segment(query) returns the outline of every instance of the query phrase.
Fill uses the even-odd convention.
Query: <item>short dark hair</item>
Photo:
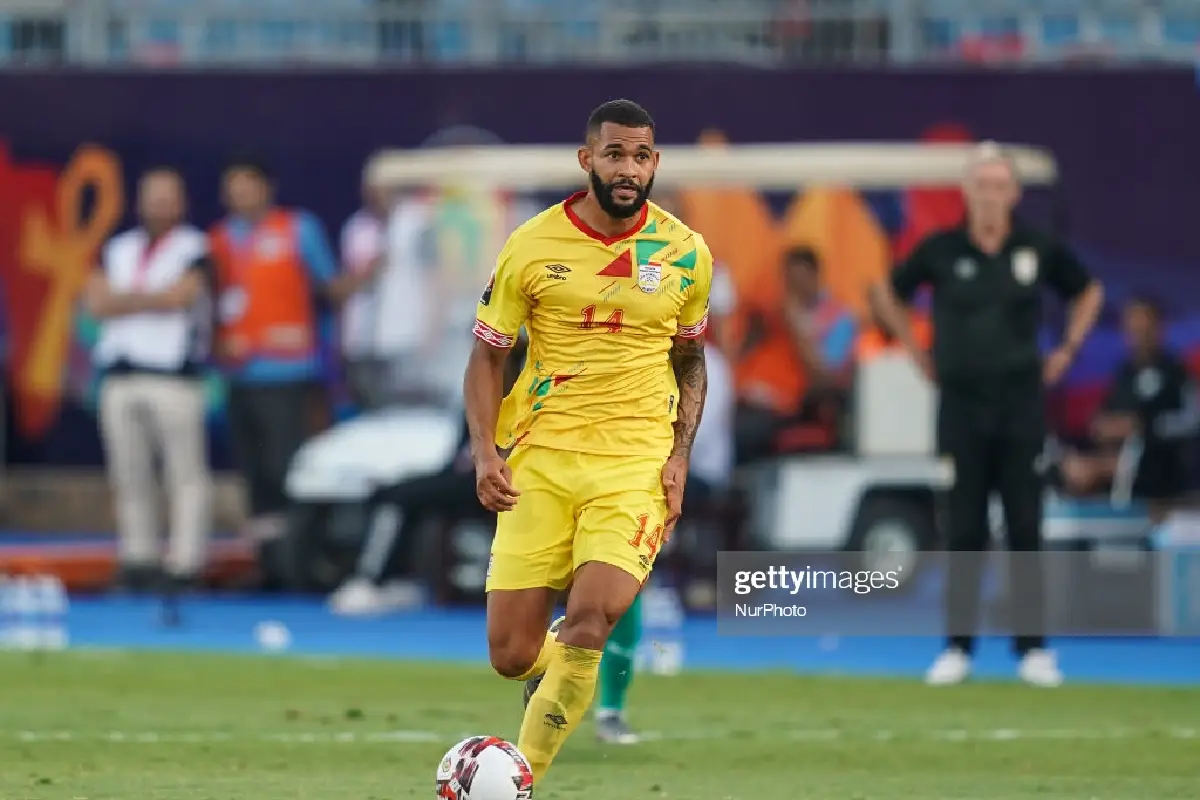
[[[814,248],[808,245],[798,245],[790,248],[785,252],[784,263],[788,266],[799,266],[804,267],[816,273],[820,273],[820,257]]]
[[[266,160],[258,153],[247,151],[233,153],[226,161],[222,173],[223,177],[234,170],[254,172],[263,180],[269,182],[273,179],[272,172]]]
[[[1140,291],[1132,293],[1128,296],[1124,305],[1124,309],[1129,309],[1139,307],[1149,311],[1152,316],[1158,321],[1162,321],[1165,315],[1164,306],[1160,298],[1148,291]]]
[[[616,99],[604,103],[594,109],[589,116],[587,124],[586,137],[590,139],[598,135],[603,124],[609,123],[624,127],[635,128],[649,128],[653,134],[655,130],[655,123],[647,110],[634,101],[626,99]]]

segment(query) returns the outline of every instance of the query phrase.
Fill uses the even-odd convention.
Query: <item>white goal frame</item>
[[[979,144],[885,143],[825,143],[664,146],[655,185],[671,189],[732,187],[791,192],[803,186],[833,185],[872,190],[954,186],[960,184],[968,162],[979,154]],[[450,185],[535,192],[583,184],[575,145],[536,146],[493,145],[478,147],[384,150],[374,155],[366,164],[365,179],[373,185],[397,189]],[[999,147],[1025,186],[1053,186],[1059,179],[1057,160],[1047,148],[1002,143]]]

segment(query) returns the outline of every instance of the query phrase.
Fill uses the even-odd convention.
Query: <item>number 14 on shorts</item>
[[[652,531],[648,531],[649,514],[642,514],[637,517],[638,527],[634,536],[628,540],[628,544],[639,550],[644,543],[649,549],[651,559],[655,556],[663,543],[662,539],[664,529],[662,525],[657,525]]]

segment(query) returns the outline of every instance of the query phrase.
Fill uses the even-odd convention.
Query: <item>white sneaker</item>
[[[419,587],[409,583],[395,582],[379,586],[368,580],[361,578],[351,578],[329,597],[329,607],[332,612],[344,616],[367,616],[386,613],[419,605],[421,598]]]
[[[634,745],[640,742],[640,736],[631,729],[620,712],[605,711],[596,713],[596,731],[598,740],[603,744]]]
[[[1036,649],[1028,651],[1020,662],[1018,668],[1018,677],[1028,685],[1046,688],[1052,688],[1061,685],[1063,681],[1063,676],[1058,666],[1056,656],[1052,651],[1041,649]]]
[[[928,670],[925,677],[926,683],[931,686],[945,686],[959,684],[969,677],[972,666],[970,657],[960,649],[950,648],[941,653]]]

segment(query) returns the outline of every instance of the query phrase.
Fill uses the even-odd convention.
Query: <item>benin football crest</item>
[[[655,261],[648,261],[638,265],[638,285],[641,290],[646,293],[653,293],[657,291],[662,279],[662,263]]]

